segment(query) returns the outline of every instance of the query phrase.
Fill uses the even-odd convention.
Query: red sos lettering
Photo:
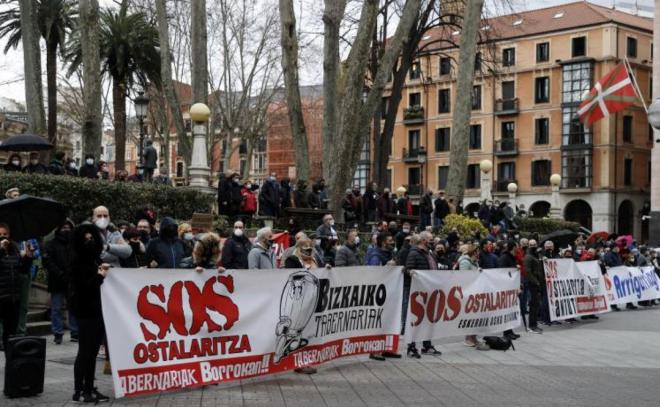
[[[140,316],[156,325],[158,329],[157,333],[151,332],[144,323],[139,323],[145,340],[150,341],[164,338],[172,325],[178,335],[194,335],[198,333],[203,325],[206,324],[209,332],[221,331],[230,329],[239,318],[239,309],[229,297],[216,293],[213,288],[216,281],[224,286],[229,293],[233,293],[234,289],[233,278],[229,276],[215,276],[206,281],[201,291],[193,281],[179,281],[173,284],[167,296],[163,285],[152,285],[143,287],[139,292],[137,304],[137,309]],[[184,289],[188,296],[188,303],[192,313],[192,320],[188,327],[186,323],[183,299]],[[225,317],[226,321],[221,325],[212,320],[207,310],[215,311]],[[157,297],[159,303],[152,303],[148,297],[149,292]]]
[[[547,261],[547,259],[544,263],[546,278],[551,279],[555,279],[557,276],[557,265],[556,261]]]
[[[410,296],[410,310],[416,319],[411,322],[411,326],[418,326],[422,322],[425,316],[431,323],[435,323],[441,320],[446,321],[454,320],[460,313],[463,296],[461,287],[456,286],[451,288],[447,295],[441,290],[435,290],[429,294],[426,292],[413,292]]]

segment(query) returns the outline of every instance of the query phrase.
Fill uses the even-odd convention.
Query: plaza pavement
[[[419,360],[405,358],[383,362],[373,361],[364,356],[341,359],[319,367],[319,373],[311,376],[287,373],[188,391],[145,397],[111,400],[110,405],[125,406],[379,406],[577,406],[615,406],[638,407],[660,405],[660,394],[657,390],[660,382],[660,307],[604,314],[599,321],[585,322],[546,329],[542,336],[522,332],[522,337],[515,342],[516,351],[479,351],[464,346],[459,337],[435,342],[444,355],[437,357],[423,357]],[[47,354],[45,392],[38,397],[9,400],[0,395],[0,407],[76,405],[71,400],[73,385],[73,361],[77,347],[69,342],[56,347],[49,338]],[[109,395],[113,394],[110,376],[102,375],[102,362],[98,361],[98,390]],[[4,377],[4,355],[0,354],[0,377]]]

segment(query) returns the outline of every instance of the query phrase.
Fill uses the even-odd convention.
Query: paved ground
[[[464,347],[458,338],[444,341],[438,346],[443,352],[443,356],[382,362],[372,361],[365,357],[344,359],[322,366],[318,374],[310,376],[289,373],[196,390],[113,401],[112,405],[159,406],[336,406],[578,406],[660,406],[656,389],[660,380],[660,307],[650,309],[605,314],[597,322],[586,322],[547,329],[543,335],[524,334],[516,343],[516,352],[480,351]],[[48,343],[45,391],[41,396],[27,399],[9,400],[0,395],[0,406],[57,406],[70,405],[73,386],[73,366],[65,362],[75,357],[76,345],[69,343],[59,346]],[[98,363],[98,389],[107,394],[113,394],[110,377],[101,374],[102,363]],[[0,377],[4,377],[4,356],[0,355]]]

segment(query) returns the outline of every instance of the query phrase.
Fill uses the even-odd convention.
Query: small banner
[[[610,312],[607,289],[600,267],[596,261],[581,262],[577,263],[571,259],[552,259],[544,261],[544,266],[548,300],[551,321],[563,320],[582,316]]]
[[[605,277],[605,283],[607,288],[609,301],[610,305],[618,305],[632,302],[653,300],[660,298],[660,280],[655,271],[654,267],[629,267],[622,266],[609,268]]]
[[[449,270],[415,271],[412,279],[405,334],[407,343],[446,337],[479,334],[500,333],[505,330],[518,327],[521,322],[520,308],[518,295],[520,290],[520,272],[516,269],[485,269],[483,270]]]
[[[346,268],[303,270],[288,269],[268,270],[231,270],[219,275],[215,270],[198,273],[193,270],[131,269],[111,269],[102,286],[103,312],[109,345],[115,393],[116,397],[157,393],[162,391],[194,387],[270,374],[318,364],[344,356],[397,350],[400,331],[403,276],[400,267],[352,267]]]

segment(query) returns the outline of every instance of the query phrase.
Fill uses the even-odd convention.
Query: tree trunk
[[[46,134],[46,126],[42,88],[40,36],[38,29],[36,2],[32,0],[19,0],[20,12],[20,22],[24,64],[25,96],[29,125],[31,131],[42,136]]]
[[[57,51],[58,43],[51,40],[47,42],[46,51],[47,90],[48,108],[48,140],[54,147],[54,151],[57,147]]]
[[[83,110],[83,120],[82,133],[84,154],[91,154],[98,158],[101,154],[102,126],[103,119],[102,106],[101,72],[99,42],[99,9],[98,0],[79,0],[79,14],[82,55],[83,75]]]
[[[206,0],[191,0],[191,45],[192,59],[191,63],[192,95],[192,103],[208,103],[208,72],[207,49],[207,27]]]
[[[474,72],[474,66],[481,13],[483,6],[483,0],[467,0],[461,36],[455,107],[452,119],[453,123],[450,151],[450,160],[446,192],[447,198],[454,198],[455,202],[462,201],[465,187],[469,136],[469,124],[471,113],[471,103]]]
[[[246,148],[245,163],[240,170],[242,179],[245,180],[249,179],[251,169],[252,159],[254,147],[254,143],[248,139],[246,143]]]
[[[119,170],[124,170],[125,168],[126,131],[126,86],[125,81],[117,78],[113,78],[113,103],[114,125],[115,153],[115,172]]]
[[[296,22],[292,0],[279,0],[281,31],[282,65],[286,96],[288,115],[295,151],[295,159],[298,179],[308,180],[310,175],[308,142],[304,120],[299,85],[298,52],[298,41],[296,31]]]
[[[166,2],[165,0],[155,0],[159,36],[161,63],[161,74],[163,91],[167,100],[169,107],[167,116],[171,117],[176,129],[177,139],[179,145],[181,149],[177,154],[183,157],[186,163],[190,165],[191,157],[191,141],[186,132],[178,97],[175,91],[172,78],[171,57]],[[169,122],[165,132],[169,136]]]
[[[323,16],[324,28],[323,69],[323,94],[324,98],[323,113],[323,163],[332,163],[332,144],[338,140],[339,122],[338,110],[339,102],[338,92],[339,88],[340,66],[339,44],[340,38],[340,27],[346,8],[346,0],[325,0],[325,4]],[[328,164],[322,166],[324,178],[329,179],[333,178],[334,166]]]

